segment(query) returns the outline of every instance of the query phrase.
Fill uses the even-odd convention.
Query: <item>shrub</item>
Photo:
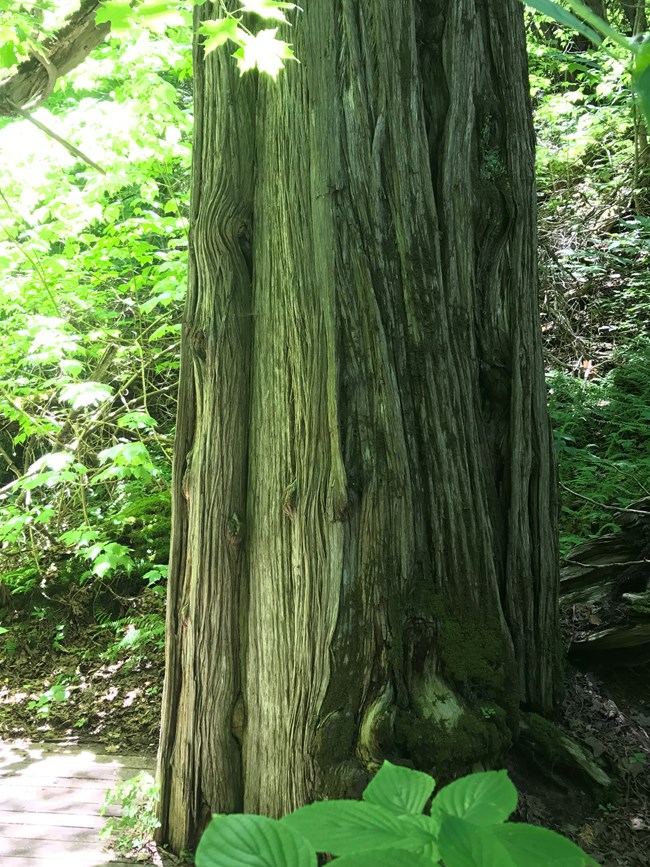
[[[362,801],[340,800],[322,801],[301,808],[279,820],[256,815],[215,815],[202,837],[196,855],[196,867],[317,867],[317,852],[335,855],[334,863],[343,867],[424,867],[442,863],[447,867],[583,867],[597,863],[569,840],[547,829],[506,821],[517,805],[517,792],[505,771],[477,773],[458,780],[440,790],[431,801],[428,811],[423,812],[434,791],[435,781],[427,774],[385,762],[365,790]]]

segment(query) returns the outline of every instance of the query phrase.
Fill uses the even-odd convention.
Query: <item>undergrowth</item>
[[[562,548],[564,554],[572,545],[618,528],[612,519],[611,507],[624,507],[650,494],[650,338],[642,335],[614,355],[614,367],[600,379],[584,380],[559,371],[551,371],[548,375],[550,409],[554,424],[559,463],[562,503]]]

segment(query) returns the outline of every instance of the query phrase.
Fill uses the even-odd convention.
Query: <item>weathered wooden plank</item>
[[[35,777],[42,778],[55,776],[60,779],[69,778],[98,780],[129,779],[138,774],[140,770],[150,770],[146,768],[137,768],[121,766],[117,764],[95,763],[89,761],[84,764],[62,760],[52,761],[31,761],[27,760],[16,764],[10,767],[0,769],[0,780],[11,777]]]
[[[58,771],[62,768],[79,768],[83,769],[89,767],[132,768],[134,774],[141,770],[151,770],[155,765],[155,761],[152,757],[132,756],[120,756],[101,753],[88,748],[80,749],[64,748],[57,750],[50,749],[44,750],[36,748],[14,748],[0,745],[0,775],[5,775],[29,768],[37,768],[41,771]]]
[[[131,778],[141,770],[150,770],[154,763],[151,757],[107,755],[87,746],[2,744],[0,750],[0,867],[122,867],[134,863],[113,857],[103,848],[97,834],[107,820],[99,815],[107,791],[117,781]],[[119,807],[111,807],[106,815],[119,815]]]
[[[0,777],[0,791],[4,792],[14,788],[32,787],[37,786],[46,789],[75,789],[80,788],[105,793],[108,789],[113,787],[112,779],[91,779],[72,777],[42,776],[25,775]],[[126,769],[129,773],[128,780],[133,776],[133,769]]]
[[[82,847],[90,843],[98,844],[98,833],[96,829],[87,829],[57,826],[50,827],[46,826],[38,829],[39,840],[64,843],[71,841],[75,845]],[[35,833],[34,827],[29,825],[8,825],[2,824],[0,828],[0,839],[6,839],[19,840],[25,838],[34,839]]]
[[[14,744],[0,743],[0,761],[17,755],[26,758],[34,759],[63,756],[80,756],[91,755],[98,761],[116,761],[122,765],[129,767],[140,767],[144,764],[150,766],[155,764],[155,756],[149,756],[112,753],[106,745],[100,744],[95,745],[89,744],[72,745],[60,744]]]
[[[70,813],[66,814],[52,813],[17,813],[0,809],[0,824],[31,826],[36,828],[46,826],[55,826],[94,829],[100,829],[105,823],[101,817],[80,813]],[[33,805],[36,809],[38,805]]]
[[[58,858],[58,853],[51,853],[49,858],[36,858],[17,856],[11,856],[3,858],[2,867],[56,867],[92,867],[134,867],[134,861],[118,861],[108,860],[107,855],[85,858],[76,858],[72,855],[64,855],[64,861],[54,860],[52,858]]]
[[[0,809],[11,811],[34,812],[34,805],[38,803],[38,810],[51,813],[62,812],[89,812],[95,815],[99,815],[99,810],[103,807],[106,789],[81,787],[64,788],[32,786],[6,787],[0,784]],[[117,815],[118,807],[111,807],[107,809],[106,815]]]
[[[73,855],[80,857],[95,858],[99,857],[110,858],[110,851],[102,852],[102,847],[96,836],[92,839],[82,842],[72,839],[66,842],[24,838],[20,839],[6,838],[0,840],[0,863],[5,864],[5,857],[49,858],[53,863],[56,854],[56,863],[64,867],[64,856]]]
[[[68,762],[75,765],[81,765],[91,762],[99,766],[107,765],[117,767],[133,768],[135,773],[141,769],[149,769],[155,767],[155,760],[145,757],[122,757],[107,755],[96,755],[89,751],[74,753],[49,753],[37,755],[26,754],[22,751],[9,754],[0,754],[0,769],[9,770],[21,765],[36,764],[42,763],[47,766],[57,767]]]

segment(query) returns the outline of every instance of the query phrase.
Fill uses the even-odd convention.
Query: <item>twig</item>
[[[96,163],[70,142],[60,136],[44,124],[36,119],[28,112],[22,109],[11,100],[8,100],[8,103],[18,115],[27,120],[48,136],[59,143],[72,155],[80,159],[103,175],[107,173]]]
[[[591,569],[603,569],[623,567],[634,565],[650,564],[650,560],[648,559],[600,564],[587,563],[567,558],[561,558],[561,562],[565,564],[575,565]]]
[[[590,503],[602,509],[616,513],[638,514],[650,517],[650,510],[643,510],[625,507],[610,506],[595,500],[585,495],[579,493],[571,489],[563,483],[560,483],[560,487],[573,495]],[[639,561],[643,563],[647,561]]]

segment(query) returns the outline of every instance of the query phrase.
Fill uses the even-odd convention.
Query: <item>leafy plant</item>
[[[43,693],[35,700],[31,700],[28,704],[29,708],[35,710],[38,715],[48,717],[52,703],[58,703],[67,701],[70,695],[71,678],[67,676],[59,676],[53,685]]]
[[[196,855],[196,867],[317,867],[317,852],[335,855],[334,862],[342,867],[425,867],[432,864],[443,864],[447,867],[584,867],[597,863],[569,840],[549,830],[525,824],[506,822],[517,805],[517,792],[505,771],[471,774],[443,788],[430,801],[436,782],[427,774],[385,762],[365,790],[362,801],[337,800],[318,802],[301,808],[279,820],[253,815],[215,815],[199,843]]]
[[[107,42],[82,66],[63,77],[39,114],[55,124],[110,170],[103,176],[56,149],[43,152],[43,141],[25,128],[25,121],[0,121],[0,166],[2,170],[0,201],[0,542],[4,585],[15,609],[43,613],[64,603],[75,618],[99,611],[125,615],[130,597],[146,587],[162,584],[168,551],[169,496],[181,310],[186,282],[188,191],[191,129],[190,94],[186,82],[190,68],[190,28],[177,25],[171,39],[142,30],[124,38],[119,50]],[[54,26],[55,4],[47,3],[43,33]],[[17,16],[5,36],[18,39],[25,28]],[[12,52],[22,59],[19,43]]]
[[[612,520],[611,507],[623,507],[647,495],[650,468],[650,339],[639,337],[614,356],[615,366],[603,377],[585,381],[561,371],[554,371],[548,374],[550,411],[553,419],[559,459],[563,506],[562,523],[562,543],[563,551],[585,538],[617,529]]]
[[[599,46],[606,38],[631,55],[631,65],[630,69],[633,88],[637,94],[648,125],[650,125],[650,42],[643,39],[630,39],[608,24],[580,0],[565,0],[568,10],[553,0],[520,0],[539,12],[552,18],[560,24],[571,28]]]
[[[101,837],[110,838],[111,844],[118,853],[125,854],[140,849],[152,840],[154,832],[160,824],[157,818],[157,808],[159,801],[159,790],[151,774],[143,771],[130,779],[117,784],[114,789],[108,791],[101,812],[102,817],[112,807],[118,807],[122,815],[109,818],[100,833]]]
[[[284,65],[285,61],[296,59],[290,45],[276,35],[280,24],[289,25],[285,12],[298,8],[297,4],[283,0],[240,0],[240,8],[236,11],[230,11],[222,4],[223,17],[205,21],[198,32],[205,37],[204,50],[208,54],[229,41],[237,47],[233,55],[236,60],[241,73],[256,69],[275,78]],[[191,23],[190,5],[201,5],[206,0],[194,0],[193,4],[181,2],[146,2],[127,3],[122,0],[104,0],[96,18],[98,24],[109,22],[113,33],[122,33],[134,28],[152,28],[157,30]],[[248,26],[251,14],[254,18],[273,22],[276,26],[259,28],[254,25]]]

